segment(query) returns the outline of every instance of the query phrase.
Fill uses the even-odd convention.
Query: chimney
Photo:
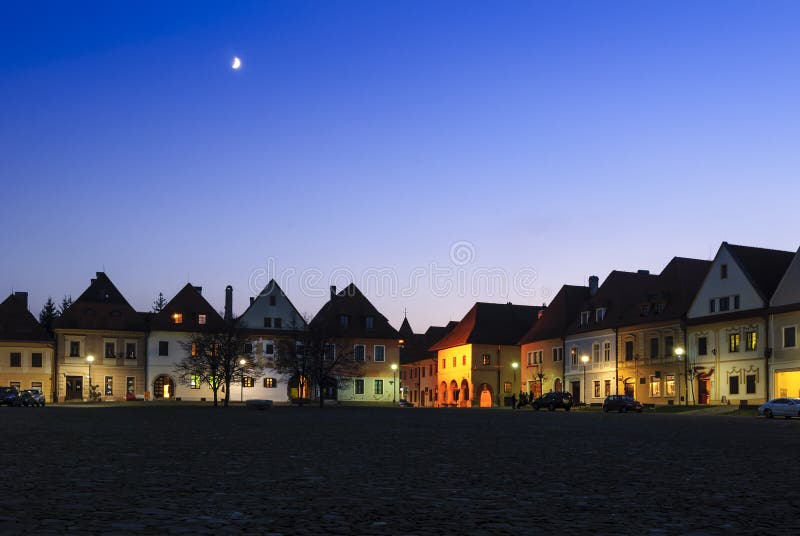
[[[336,295],[337,292],[335,291],[337,290],[335,285],[331,285],[330,288],[330,298],[333,299]]]
[[[225,291],[225,304],[224,317],[225,321],[232,321],[232,300],[233,288],[231,285],[227,285]]]
[[[648,275],[650,274],[649,270],[639,269],[637,272],[638,274],[643,275]]]
[[[594,296],[597,292],[599,285],[599,280],[598,276],[594,275],[589,277],[589,286],[590,296]]]
[[[249,298],[250,302],[250,306],[251,305],[254,303],[255,297],[250,296],[252,297]]]
[[[202,295],[202,286],[195,286],[193,287],[197,292],[198,294]]]
[[[28,307],[28,292],[16,291],[15,290],[14,295],[16,300],[22,303],[26,310]]]

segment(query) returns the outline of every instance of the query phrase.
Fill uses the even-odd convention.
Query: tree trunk
[[[213,406],[216,407],[218,406],[218,397],[217,388],[213,388],[215,389],[212,389],[213,395]]]

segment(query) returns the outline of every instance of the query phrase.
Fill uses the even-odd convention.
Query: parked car
[[[758,407],[758,414],[770,418],[774,416],[782,416],[786,418],[796,417],[800,417],[800,398],[775,398],[777,399],[772,399]]]
[[[414,407],[414,404],[406,399],[400,399],[398,403],[400,407]]]
[[[567,392],[550,392],[540,396],[533,401],[532,404],[533,409],[538,411],[542,407],[546,408],[551,411],[553,411],[558,408],[562,408],[569,412],[573,403],[571,394]]]
[[[623,395],[611,395],[606,397],[603,403],[603,412],[615,411],[627,413],[631,411],[641,413],[643,409],[643,405],[632,397]]]
[[[16,387],[0,387],[0,405],[14,406],[17,405],[19,398],[19,392]]]
[[[17,405],[30,406],[34,407],[38,406],[45,407],[45,397],[43,393],[38,389],[29,389],[21,392],[18,401]]]

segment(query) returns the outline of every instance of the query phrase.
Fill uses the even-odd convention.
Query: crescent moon
[[[240,69],[241,65],[241,61],[238,57],[234,57],[233,60],[232,65],[232,69],[236,70]]]

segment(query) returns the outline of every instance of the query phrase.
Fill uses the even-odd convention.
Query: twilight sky
[[[352,279],[397,328],[406,309],[415,331],[461,318],[475,300],[538,304],[549,300],[563,283],[579,284],[615,269],[660,271],[673,255],[710,259],[721,242],[797,250],[800,149],[800,3],[786,1],[542,2],[287,1],[259,2],[39,2],[33,0],[0,2],[0,229],[0,281],[3,297],[13,289],[29,291],[35,315],[47,297],[78,296],[103,268],[136,309],[147,310],[160,290],[170,299],[188,280],[204,287],[204,295],[221,310],[225,284],[233,285],[236,312],[274,275],[300,311],[313,315],[325,301],[331,280],[341,288]],[[229,68],[234,55],[245,65],[238,73]]]

